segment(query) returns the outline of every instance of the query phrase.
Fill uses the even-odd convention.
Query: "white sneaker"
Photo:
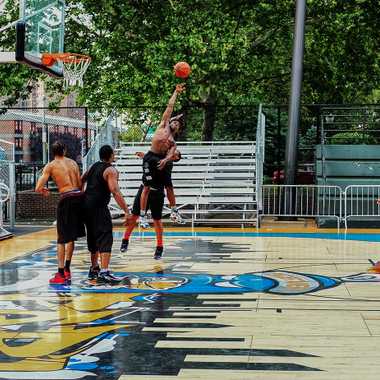
[[[172,209],[170,216],[170,218],[174,223],[181,224],[181,225],[186,224],[185,220],[182,217],[178,210],[179,209]]]
[[[150,226],[150,225],[146,217],[144,216],[140,216],[139,220],[139,224],[140,228],[144,229],[148,229]]]

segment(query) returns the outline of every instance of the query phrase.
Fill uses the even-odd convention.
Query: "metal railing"
[[[332,218],[336,219],[338,229],[342,215],[342,207],[343,193],[340,187],[336,186],[308,185],[262,185],[262,195],[263,206],[261,212],[258,216],[258,221],[262,216],[287,217],[314,217]]]
[[[13,228],[15,224],[15,216],[16,196],[15,173],[15,144],[6,140],[0,139],[0,182],[4,188],[5,185],[9,189],[8,202],[6,202],[6,208],[1,207],[0,211],[1,213],[5,212],[6,219],[8,219],[10,227]]]
[[[8,237],[12,236],[12,234],[4,228],[3,210],[3,206],[10,198],[10,190],[8,186],[2,182],[0,182],[0,240],[4,239]]]
[[[344,195],[344,214],[342,217],[347,230],[347,223],[349,218],[364,218],[366,217],[370,219],[379,218],[380,216],[380,206],[377,202],[378,199],[380,199],[380,185],[350,185],[345,188]]]
[[[262,195],[263,207],[258,217],[258,221],[265,216],[281,217],[320,218],[332,218],[336,219],[338,229],[342,221],[347,230],[348,219],[359,218],[369,220],[380,219],[380,211],[380,185],[349,185],[344,190],[337,186],[311,185],[264,185],[262,188]]]

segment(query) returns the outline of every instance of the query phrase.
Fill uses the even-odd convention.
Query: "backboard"
[[[64,50],[64,32],[65,4],[65,0],[20,0],[20,19],[16,26],[16,53],[15,55],[16,61],[24,63],[54,76],[62,77],[63,73],[61,63],[57,63],[53,66],[49,67],[44,65],[41,60],[42,53],[62,53]]]

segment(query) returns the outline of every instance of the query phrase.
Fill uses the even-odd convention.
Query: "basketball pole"
[[[300,120],[300,104],[302,84],[303,70],[304,44],[305,27],[306,7],[306,0],[296,0],[295,30],[293,46],[292,72],[291,79],[291,88],[288,117],[288,127],[286,143],[285,162],[285,185],[294,185],[295,183],[297,168],[297,148],[298,132]]]

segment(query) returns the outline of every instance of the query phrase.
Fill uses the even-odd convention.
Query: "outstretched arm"
[[[50,168],[49,164],[45,166],[42,173],[42,176],[39,178],[35,188],[35,192],[41,193],[42,195],[47,196],[48,196],[50,192],[49,191],[45,186],[49,179],[50,175]]]
[[[177,96],[179,94],[185,90],[185,84],[178,84],[171,97],[169,100],[167,107],[163,114],[159,127],[160,128],[165,128],[167,125],[171,117],[174,107]]]

